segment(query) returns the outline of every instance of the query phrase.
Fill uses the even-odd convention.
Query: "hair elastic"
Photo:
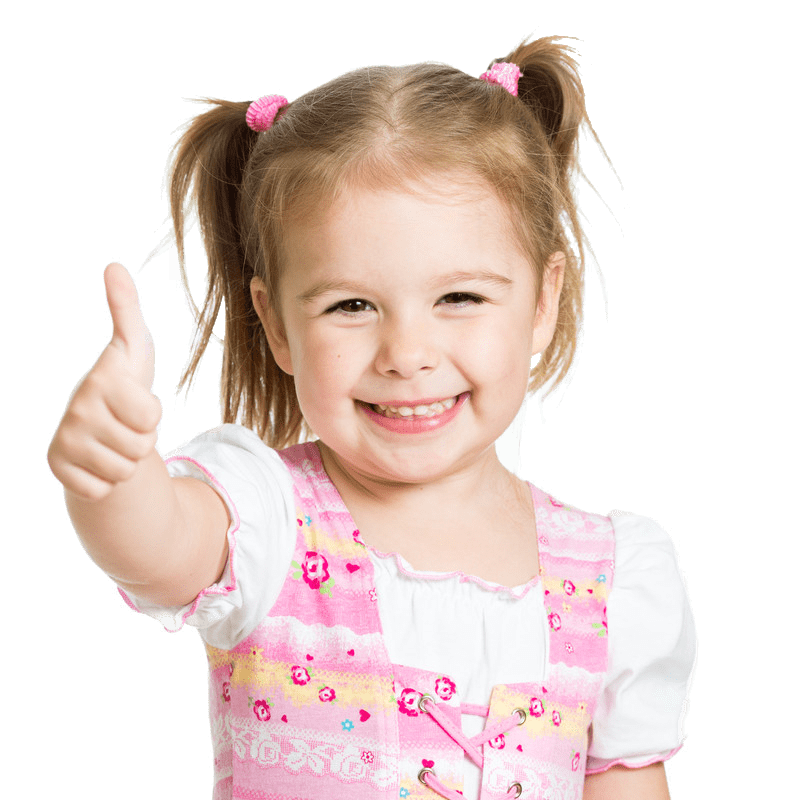
[[[285,97],[278,95],[268,95],[260,98],[249,105],[246,114],[246,121],[249,127],[256,132],[260,132],[268,130],[272,125],[278,112],[283,108],[288,105],[288,101]]]
[[[503,87],[513,96],[518,96],[518,81],[521,74],[520,68],[515,64],[511,62],[498,62],[493,64],[489,70],[480,75],[480,79],[488,82],[497,84]]]

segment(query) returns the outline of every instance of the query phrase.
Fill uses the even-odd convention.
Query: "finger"
[[[162,408],[159,399],[135,379],[122,374],[111,386],[106,387],[103,396],[106,406],[114,417],[123,425],[134,432],[148,434],[156,431],[162,415]]]
[[[107,300],[112,319],[113,327],[111,345],[120,349],[126,354],[131,363],[131,370],[141,382],[149,387],[152,383],[153,375],[153,349],[152,340],[141,311],[135,283],[126,269],[118,263],[112,263],[106,268],[104,276]]]
[[[56,475],[66,491],[85,500],[94,501],[100,501],[109,495],[114,488],[114,484],[103,480],[93,474],[73,465],[67,465],[61,473]]]

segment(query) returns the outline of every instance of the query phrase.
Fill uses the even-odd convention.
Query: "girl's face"
[[[309,426],[351,475],[393,483],[425,483],[475,467],[494,456],[493,444],[512,421],[525,398],[532,355],[544,349],[552,336],[561,276],[561,253],[552,257],[537,310],[534,305],[535,288],[533,270],[511,235],[506,209],[488,188],[447,178],[434,186],[414,186],[414,190],[356,190],[335,204],[321,220],[292,224],[287,238],[277,314],[271,312],[264,284],[256,278],[251,289],[278,366],[294,376],[300,407]]]

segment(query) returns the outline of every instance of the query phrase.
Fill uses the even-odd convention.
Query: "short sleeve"
[[[229,557],[220,581],[202,591],[193,602],[183,607],[167,608],[155,605],[126,591],[120,590],[129,606],[158,620],[170,631],[178,631],[185,624],[198,628],[205,641],[217,647],[230,649],[252,632],[276,601],[288,571],[295,544],[294,504],[291,478],[279,455],[249,430],[240,426],[227,424],[203,434],[164,459],[172,477],[192,477],[203,481],[216,490],[225,503],[231,521],[228,531]]]
[[[611,512],[616,538],[615,571],[607,606],[609,641],[609,663],[603,690],[593,717],[591,739],[588,751],[587,774],[601,772],[617,764],[632,767],[640,767],[668,759],[681,747],[683,740],[682,725],[696,649],[695,626],[672,543],[667,534],[653,521],[636,515]]]

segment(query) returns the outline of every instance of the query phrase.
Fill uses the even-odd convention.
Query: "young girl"
[[[160,405],[152,394],[153,350],[131,279],[119,264],[106,269],[106,289],[114,327],[112,340],[74,394],[49,450],[50,467],[63,483],[72,520],[91,557],[118,583],[128,603],[176,630],[186,623],[198,627],[208,650],[216,798],[668,798],[663,762],[681,746],[680,724],[694,651],[693,626],[669,538],[650,520],[632,515],[605,517],[574,509],[509,473],[498,460],[494,443],[515,417],[528,392],[562,381],[572,362],[581,315],[584,241],[573,192],[579,132],[590,127],[571,50],[550,38],[521,46],[478,78],[438,64],[370,68],[347,74],[291,103],[275,95],[250,103],[219,102],[194,121],[177,147],[170,195],[180,258],[188,199],[195,201],[209,259],[210,279],[195,350],[185,380],[193,375],[224,302],[226,324],[222,386],[225,425],[199,437],[165,462],[155,450]]]

